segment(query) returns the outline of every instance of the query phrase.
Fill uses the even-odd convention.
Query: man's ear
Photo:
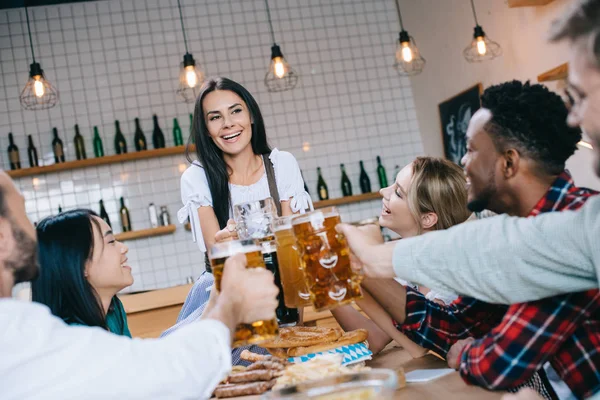
[[[15,239],[13,235],[12,228],[10,221],[6,218],[0,216],[0,263],[2,263],[9,258],[13,251],[15,247]]]
[[[509,179],[517,175],[520,165],[520,155],[518,151],[514,149],[509,149],[504,152],[503,157],[503,174],[505,179]]]
[[[425,229],[430,229],[434,227],[437,223],[438,222],[438,218],[437,214],[433,212],[429,212],[429,213],[424,214],[421,216],[421,220],[422,228]]]

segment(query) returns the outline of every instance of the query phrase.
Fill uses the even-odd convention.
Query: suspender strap
[[[263,154],[262,156],[267,176],[270,194],[274,201],[277,209],[278,216],[281,216],[282,214],[281,204],[275,178],[274,168],[268,154]]]

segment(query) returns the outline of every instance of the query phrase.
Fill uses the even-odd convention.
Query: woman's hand
[[[235,221],[232,219],[227,220],[227,226],[223,229],[219,231],[215,234],[215,242],[218,243],[227,241],[232,240],[237,240],[238,238]]]
[[[447,354],[447,362],[449,367],[453,369],[458,370],[460,365],[459,358],[462,354],[462,353],[466,346],[473,342],[475,339],[471,337],[457,341],[454,345],[453,344]]]

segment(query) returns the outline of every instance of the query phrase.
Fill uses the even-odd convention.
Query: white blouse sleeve
[[[304,182],[302,178],[299,166],[296,160],[292,154],[288,152],[273,149],[269,157],[274,166],[275,176],[276,182],[278,189],[280,201],[290,201],[291,210],[295,213],[299,212],[303,213],[308,209],[313,210],[313,205],[310,195],[304,189]]]
[[[205,171],[196,161],[182,173],[181,182],[181,196],[183,207],[177,212],[178,221],[183,225],[189,217],[193,241],[196,242],[199,248],[202,252],[206,252],[206,248],[197,211],[201,206],[213,206],[211,194]]]

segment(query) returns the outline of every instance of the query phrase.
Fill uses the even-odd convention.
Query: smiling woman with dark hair
[[[40,263],[40,276],[32,282],[32,299],[49,307],[52,313],[69,324],[100,327],[116,334],[131,337],[123,305],[116,295],[119,291],[133,283],[131,269],[127,264],[127,247],[115,239],[110,227],[92,211],[79,209],[66,212],[42,220],[37,227],[38,246]]]

